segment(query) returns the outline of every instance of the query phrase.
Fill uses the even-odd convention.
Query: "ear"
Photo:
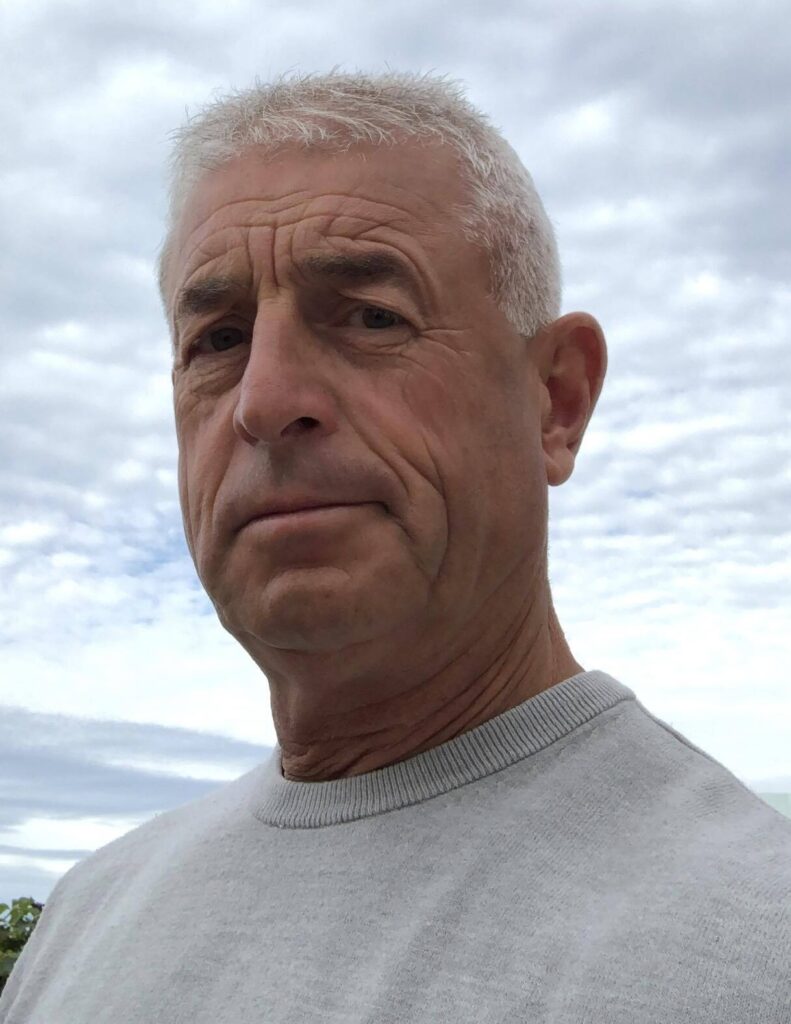
[[[553,487],[563,484],[572,474],[576,457],[602,388],[607,367],[607,349],[603,332],[598,322],[587,313],[575,312],[561,317],[542,331],[537,341],[540,347],[539,362],[541,405],[541,430],[548,484]]]

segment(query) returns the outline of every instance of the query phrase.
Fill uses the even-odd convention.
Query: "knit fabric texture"
[[[364,775],[322,782],[298,782],[283,778],[278,746],[264,764],[197,800],[156,817],[82,860],[59,880],[0,1000],[1,1024],[468,1024],[791,1024],[791,821],[763,802],[719,763],[641,705],[634,692],[603,671],[593,670],[571,677],[468,732],[427,752]]]

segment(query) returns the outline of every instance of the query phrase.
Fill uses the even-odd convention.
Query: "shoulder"
[[[259,765],[237,779],[220,785],[195,800],[161,813],[98,849],[75,865],[62,877],[53,891],[51,899],[78,898],[81,892],[88,890],[95,894],[99,885],[111,885],[117,880],[128,880],[140,871],[151,871],[159,861],[171,862],[191,849],[204,843],[224,830],[236,826],[248,812],[251,793],[255,787],[263,766]]]
[[[263,766],[259,766],[237,779],[221,785],[195,800],[161,813],[98,849],[77,863],[61,877],[51,892],[31,941],[37,937],[41,944],[49,934],[66,927],[73,936],[79,930],[87,930],[127,893],[155,887],[159,878],[177,871],[181,863],[201,854],[212,842],[233,830],[244,827],[249,811],[250,797],[255,788]]]
[[[59,879],[46,901],[39,922],[21,954],[3,994],[0,1019],[17,999],[34,1001],[58,974],[71,973],[77,950],[89,950],[99,941],[96,936],[109,934],[125,916],[145,912],[150,896],[183,869],[183,865],[204,855],[213,841],[227,842],[229,834],[249,826],[251,800],[264,766],[260,765],[233,782],[222,784],[198,799],[162,813],[107,844],[77,863]]]
[[[708,978],[722,999],[761,1011],[755,1019],[776,1021],[778,1008],[791,1005],[791,976],[787,968],[791,951],[791,820],[752,791],[727,768],[666,723],[650,715],[642,721],[654,789],[646,798],[646,815],[650,814],[650,843],[642,843],[632,883],[643,893],[641,919],[643,940],[653,935],[672,936],[699,978]],[[720,1019],[730,1019],[723,1003]],[[666,760],[656,754],[660,747],[668,754]]]

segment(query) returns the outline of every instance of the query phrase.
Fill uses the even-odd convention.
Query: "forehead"
[[[208,262],[214,262],[235,250],[255,261],[250,235],[279,235],[281,253],[320,245],[323,240],[341,239],[394,244],[407,256],[425,256],[433,266],[445,263],[451,272],[470,271],[469,261],[483,269],[484,255],[464,237],[457,210],[471,201],[458,156],[445,145],[421,145],[412,141],[392,146],[356,146],[346,152],[285,147],[273,153],[252,149],[217,169],[206,173],[189,194],[173,235],[168,277],[171,292]]]

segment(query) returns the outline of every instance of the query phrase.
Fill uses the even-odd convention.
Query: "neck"
[[[583,671],[568,649],[547,589],[541,601],[526,600],[505,631],[496,618],[475,635],[469,628],[455,643],[433,641],[433,650],[450,651],[452,656],[421,671],[414,661],[404,670],[404,646],[379,660],[379,667],[350,679],[346,673],[337,685],[336,663],[343,663],[344,651],[333,659],[326,656],[308,666],[304,654],[300,656],[300,670],[267,667],[273,715],[286,778],[298,781],[321,781],[365,773],[406,759],[455,738],[555,684]],[[400,663],[403,669],[396,674],[384,668]]]

